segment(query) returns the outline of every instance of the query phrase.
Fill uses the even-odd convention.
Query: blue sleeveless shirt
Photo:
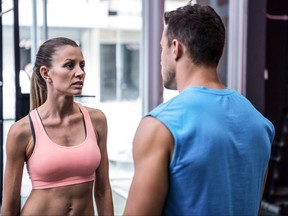
[[[160,105],[146,115],[160,120],[170,131],[174,139],[174,151],[169,170],[169,189],[162,215],[180,216],[213,215],[257,215],[261,197],[262,187],[265,172],[270,156],[271,146],[275,132],[272,123],[256,110],[248,100],[233,89],[218,90],[201,87],[189,87],[170,100]]]

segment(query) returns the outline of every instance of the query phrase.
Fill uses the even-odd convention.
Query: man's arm
[[[173,149],[173,138],[169,130],[159,121],[152,117],[145,117],[140,123],[134,137],[133,144],[134,174],[126,205],[124,212],[124,215],[161,215],[163,207],[168,191],[168,180],[169,164]]]

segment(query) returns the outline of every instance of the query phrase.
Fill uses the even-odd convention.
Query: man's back
[[[225,28],[221,18],[211,7],[195,4],[189,0],[187,5],[164,13],[164,26],[160,43],[161,47],[161,74],[164,88],[178,90],[179,95],[167,102],[160,105],[140,121],[133,140],[134,175],[129,192],[124,215],[218,215],[257,215],[266,168],[269,160],[272,141],[274,137],[274,126],[254,108],[249,101],[233,90],[227,89],[218,76],[217,67],[222,54],[225,43]]]
[[[233,90],[229,89],[221,90],[209,89],[202,87],[189,87],[171,100],[159,106],[148,115],[154,117],[163,123],[170,131],[174,139],[174,151],[169,168],[169,187],[163,214],[170,215],[243,215],[252,214],[257,215],[265,171],[269,160],[271,145],[274,134],[274,126],[266,119],[243,97]]]

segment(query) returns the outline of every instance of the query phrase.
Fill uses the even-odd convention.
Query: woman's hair
[[[74,47],[78,47],[78,44],[74,41],[68,38],[62,37],[57,37],[48,40],[43,43],[40,47],[37,54],[36,53],[36,57],[31,80],[30,105],[30,110],[32,110],[38,107],[44,103],[46,101],[47,97],[47,88],[45,80],[42,77],[40,73],[40,68],[45,65],[48,69],[51,68],[52,64],[53,56],[57,50],[59,48],[63,46],[69,45]]]
[[[221,19],[217,13],[209,6],[202,6],[197,4],[191,5],[191,1],[185,6],[169,12],[164,12],[164,21],[167,26],[166,34],[168,39],[168,47],[172,46],[172,40],[176,39],[183,43],[187,48],[191,59],[194,64],[198,65],[217,66],[220,58],[221,58],[225,42],[225,28],[223,23]]]

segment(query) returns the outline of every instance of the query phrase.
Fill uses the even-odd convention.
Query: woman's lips
[[[81,87],[82,89],[83,83],[82,81],[76,81],[78,82],[74,82],[72,85],[76,87]]]

